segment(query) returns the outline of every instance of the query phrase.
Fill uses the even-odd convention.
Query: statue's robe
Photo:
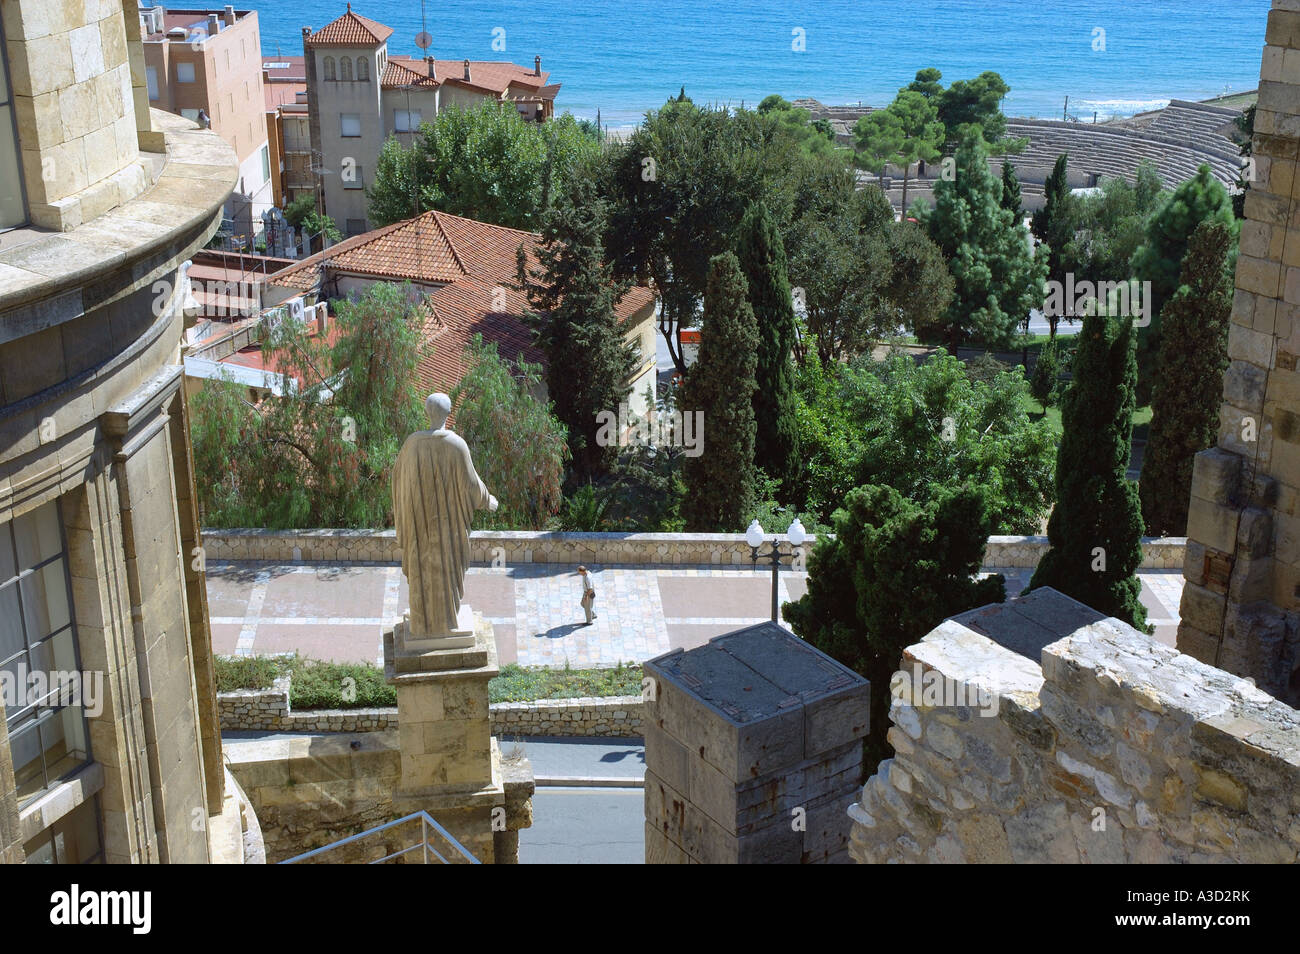
[[[444,430],[415,432],[407,438],[395,463],[392,481],[392,496],[398,544],[402,554],[402,569],[409,583],[411,637],[446,636],[455,630],[470,557],[469,533],[474,509],[489,507],[490,493],[475,471],[466,442],[453,432]]]

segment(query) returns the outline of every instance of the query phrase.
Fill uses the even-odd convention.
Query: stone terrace
[[[590,627],[582,625],[576,562],[507,562],[471,567],[466,580],[466,600],[493,625],[501,664],[589,667],[643,661],[677,648],[692,649],[715,636],[766,620],[770,606],[770,570],[751,568],[746,547],[744,564],[671,563],[672,555],[644,553],[639,563],[601,563],[589,540],[579,548],[573,539],[597,535],[553,535],[594,571],[597,619]],[[406,582],[396,561],[298,561],[280,558],[287,536],[264,535],[271,560],[217,560],[209,556],[207,583],[214,652],[225,654],[270,654],[296,651],[321,660],[380,662],[380,630],[408,604]],[[1142,570],[1143,598],[1158,639],[1173,645],[1183,578],[1170,564],[1181,565],[1181,542],[1148,543],[1148,554],[1165,566]],[[1030,565],[988,569],[1006,575],[1009,595],[1017,595],[1030,580],[1033,553],[1042,548],[1020,542],[990,546],[990,552],[1008,561]],[[806,590],[806,573],[785,568],[780,575],[780,601],[799,599]],[[481,537],[475,535],[476,557]]]

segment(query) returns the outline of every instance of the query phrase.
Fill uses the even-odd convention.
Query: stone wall
[[[904,652],[903,668],[892,684],[889,738],[896,755],[880,764],[854,808],[851,853],[858,862],[1062,862],[1067,863],[1296,862],[1300,844],[1300,714],[1245,681],[1173,650],[1048,588],[1022,598],[954,617]]]
[[[487,564],[547,563],[651,566],[656,565],[752,565],[750,550],[742,534],[592,533],[472,531],[471,560]],[[255,529],[219,530],[207,529],[202,538],[208,560],[258,560],[285,563],[304,561],[339,563],[362,562],[398,563],[400,558],[394,531],[320,529],[297,531],[274,531]],[[1046,536],[990,536],[983,565],[991,567],[1034,567],[1049,546]],[[1183,565],[1184,538],[1149,538],[1143,540],[1144,569],[1177,569]]]
[[[588,697],[520,702],[495,703],[490,705],[491,733],[498,736],[607,737],[634,738],[642,735],[642,698],[638,696]],[[283,676],[272,688],[264,690],[240,690],[218,694],[220,728],[224,731],[313,732],[350,733],[379,731],[397,728],[397,707],[291,711],[289,676]]]
[[[405,816],[409,808],[394,808],[393,793],[401,778],[401,757],[396,730],[355,735],[303,735],[292,738],[228,740],[225,749],[230,771],[247,794],[261,827],[267,862],[276,863]],[[517,856],[517,830],[531,824],[532,773],[528,760],[500,760],[505,792],[505,829],[494,833],[498,864]],[[330,863],[363,863],[376,860],[420,841],[419,824],[407,824],[328,852],[319,860]],[[433,836],[434,845],[445,850],[445,843]],[[466,847],[478,855],[479,849],[470,843]]]
[[[1194,471],[1178,647],[1197,658],[1255,680],[1261,687],[1293,704],[1300,704],[1300,613],[1296,613],[1300,583],[1300,410],[1300,311],[1300,0],[1274,0],[1268,20],[1253,140],[1254,178],[1246,195],[1228,350],[1230,362],[1224,381],[1218,446],[1197,456]]]

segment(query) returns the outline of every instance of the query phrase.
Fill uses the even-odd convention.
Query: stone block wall
[[[696,650],[671,652],[645,664],[655,689],[647,703],[645,730],[645,857],[647,863],[833,863],[847,861],[848,824],[845,813],[854,798],[862,770],[862,738],[867,733],[869,685],[862,678],[774,624],[765,623],[718,637]]]
[[[149,174],[139,159],[137,136],[137,109],[126,30],[138,28],[135,15],[126,16],[120,0],[14,0],[3,5],[4,26],[30,217],[36,225],[60,231],[71,230],[138,196],[151,184]]]
[[[1106,619],[1055,591],[1041,590],[1028,610],[1025,598],[950,619],[905,651],[902,669],[892,684],[889,737],[896,754],[879,765],[853,809],[852,855],[858,862],[1139,863],[1196,862],[1296,862],[1300,842],[1300,714],[1246,681],[1181,654],[1115,619]],[[1040,667],[1028,645],[1009,640],[1020,652],[994,641],[1000,633],[1031,634],[1042,646]]]
[[[1230,364],[1225,375],[1218,446],[1197,455],[1192,491],[1178,647],[1185,652],[1234,673],[1254,678],[1261,688],[1296,705],[1300,701],[1300,519],[1296,514],[1300,490],[1300,322],[1300,0],[1273,0],[1263,53],[1253,148],[1254,176],[1246,195],[1228,349]]]
[[[393,793],[401,778],[401,754],[396,730],[355,735],[303,735],[292,738],[229,740],[225,746],[229,769],[251,802],[262,831],[267,861],[274,864],[405,816],[412,809],[394,804]],[[517,830],[531,824],[532,773],[527,760],[499,760],[505,795],[503,829],[489,835],[494,844],[490,847],[469,840],[464,846],[478,858],[495,857],[497,863],[508,863],[517,858]],[[377,860],[419,842],[420,825],[410,823],[327,852],[319,861],[330,863],[364,863]],[[433,836],[430,841],[447,855],[445,843]],[[413,852],[409,860],[418,862],[420,853]],[[434,818],[450,829],[447,818]]]
[[[472,531],[471,536],[471,560],[487,564],[550,563],[652,566],[661,565],[752,566],[749,548],[742,534],[596,533]],[[255,560],[287,563],[301,561],[340,563],[361,562],[397,563],[401,560],[394,531],[332,529],[285,531],[253,529],[207,530],[202,535],[208,560]],[[1047,536],[990,536],[983,565],[1002,568],[1035,567],[1049,547]],[[1149,538],[1143,540],[1144,569],[1178,569],[1184,565],[1184,538]]]

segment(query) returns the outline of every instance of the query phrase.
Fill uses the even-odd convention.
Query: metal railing
[[[419,820],[420,824],[419,840],[408,846],[366,863],[375,864],[392,862],[417,850],[421,851],[421,860],[415,863],[427,864],[432,863],[464,863],[477,864],[481,863],[444,828],[425,811],[419,811],[283,861],[279,864],[292,864],[312,859],[329,861],[322,856],[341,847],[374,837],[390,829]],[[431,835],[438,835],[453,849],[446,852],[451,858],[444,855],[430,840]]]

